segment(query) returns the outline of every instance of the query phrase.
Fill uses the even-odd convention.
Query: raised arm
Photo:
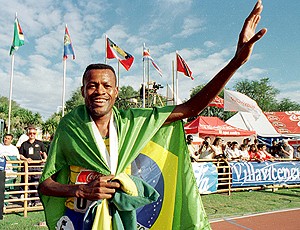
[[[204,88],[193,97],[183,104],[177,105],[166,121],[166,123],[198,115],[219,93],[237,70],[241,66],[249,59],[253,49],[255,42],[259,40],[267,31],[265,28],[260,30],[259,32],[255,33],[256,28],[260,20],[263,7],[261,1],[262,0],[258,0],[256,4],[251,12],[245,21],[242,29],[240,33],[236,52],[233,58]]]

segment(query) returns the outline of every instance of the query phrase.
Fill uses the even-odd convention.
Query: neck
[[[96,125],[102,137],[109,137],[109,126],[110,122],[111,114],[107,114],[107,115],[100,117],[92,117],[92,118]]]

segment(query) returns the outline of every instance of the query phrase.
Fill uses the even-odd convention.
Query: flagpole
[[[175,85],[174,76],[175,78],[174,74],[175,68],[174,69],[175,64],[174,66],[174,60],[172,60],[172,101],[174,106],[175,102],[175,94],[174,96]]]
[[[63,64],[63,82],[62,97],[62,117],[64,117],[65,99],[65,88],[66,82],[65,84],[66,80],[66,60],[64,57]]]
[[[142,107],[145,108],[145,99],[146,101],[145,94],[146,94],[145,91],[146,93],[145,86],[146,88],[145,83],[145,77],[146,73],[145,66],[145,58],[143,58],[143,81],[142,86],[143,102]],[[145,42],[143,45],[143,55],[144,57]]]
[[[178,51],[176,51],[176,106],[178,103],[178,96],[179,92],[178,85],[178,77],[177,64],[178,66],[177,59],[177,55]]]
[[[148,84],[147,82],[148,88],[148,93],[147,91],[148,97],[148,108],[150,104],[150,92],[149,88],[150,80],[150,69],[149,71],[150,67],[150,63],[148,58],[147,60],[147,64],[146,62],[147,66],[147,70],[146,68],[147,74],[147,78]],[[149,53],[149,48],[148,51]]]
[[[107,64],[107,37],[109,36],[105,35],[105,64]]]
[[[10,86],[9,100],[9,104],[8,119],[8,133],[10,133],[11,127],[11,115],[12,99],[12,87],[13,83],[14,69],[14,54],[12,54],[11,63],[11,71]]]
[[[117,84],[119,90],[120,88],[120,63],[118,60],[118,86]]]

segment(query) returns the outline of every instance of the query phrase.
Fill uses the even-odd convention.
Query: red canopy
[[[300,111],[291,111],[289,112],[264,112],[264,113],[270,122],[274,127],[278,133],[283,134],[300,134]]]
[[[254,131],[250,131],[237,128],[229,125],[217,117],[209,117],[199,116],[198,118],[191,122],[185,125],[184,129],[187,134],[199,134],[199,136],[249,136],[254,135],[257,133]]]
[[[212,107],[214,106],[220,108],[224,108],[224,99],[218,96],[217,95],[214,99],[208,106]]]

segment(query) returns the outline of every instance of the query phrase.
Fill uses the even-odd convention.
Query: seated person
[[[223,141],[220,137],[216,137],[212,145],[211,144],[211,148],[213,152],[213,158],[217,158],[215,159],[221,158],[225,158],[225,156],[223,152]]]
[[[273,139],[272,144],[269,150],[270,154],[275,157],[279,157],[280,153],[278,152],[280,152],[280,148],[277,141],[275,139],[274,141]]]
[[[211,148],[211,140],[209,136],[205,137],[203,142],[200,147],[198,152],[199,154],[199,159],[213,159],[213,153],[214,153],[212,149]]]
[[[296,151],[294,153],[294,158],[298,160],[300,160],[300,144],[298,147],[297,145]]]
[[[240,152],[238,148],[238,143],[235,141],[234,140],[231,144],[231,147],[226,149],[225,155],[229,161],[233,160],[237,160],[240,159]]]
[[[245,161],[249,161],[250,159],[250,157],[248,151],[248,145],[244,144],[241,144],[240,147],[240,159]]]
[[[260,162],[266,161],[270,160],[268,161],[274,161],[275,158],[269,153],[268,153],[266,149],[267,149],[266,145],[264,144],[258,144],[258,150],[255,156],[255,159]]]
[[[293,154],[294,150],[292,146],[290,144],[289,146],[288,140],[284,139],[283,141],[282,139],[282,145],[280,146],[280,150],[282,158],[291,159],[293,159]]]
[[[198,152],[195,145],[191,142],[193,142],[193,136],[191,135],[187,135],[187,144],[190,157],[192,162],[197,161],[199,159]]]
[[[255,158],[257,151],[258,151],[257,146],[256,144],[251,144],[248,152],[250,160],[255,160]]]

